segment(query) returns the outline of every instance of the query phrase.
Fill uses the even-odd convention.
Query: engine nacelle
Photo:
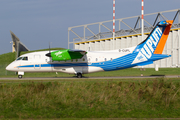
[[[74,59],[80,59],[88,52],[80,50],[76,50],[64,49],[65,50],[60,50],[51,52],[46,54],[46,56],[51,57],[52,57],[52,60],[55,61],[62,61]]]

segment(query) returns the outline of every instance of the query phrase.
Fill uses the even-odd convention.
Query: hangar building
[[[21,41],[20,43],[20,39],[11,31],[10,32],[12,40],[12,52],[17,52],[16,58],[19,56],[19,52],[24,51],[29,51],[29,50]]]
[[[135,16],[124,18],[116,19],[116,26],[115,37],[114,42],[112,37],[113,33],[112,28],[112,20],[88,24],[77,26],[69,27],[68,30],[68,48],[72,47],[75,49],[87,50],[94,51],[104,51],[116,49],[121,49],[130,47],[134,46],[138,44],[142,41],[141,36],[141,15],[137,16]],[[174,20],[169,36],[164,49],[163,54],[167,54],[172,55],[171,57],[161,60],[158,61],[153,64],[145,66],[147,68],[154,68],[157,64],[159,68],[176,67],[180,67],[180,9],[176,9],[174,10],[164,11],[155,13],[147,14],[144,15],[144,39],[148,36],[156,24],[158,22],[162,20]]]

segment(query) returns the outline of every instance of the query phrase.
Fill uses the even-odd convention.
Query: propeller
[[[47,57],[51,57],[51,52],[50,45],[50,41],[49,43],[49,53],[46,54]]]

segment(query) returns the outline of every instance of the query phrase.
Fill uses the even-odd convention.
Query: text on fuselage
[[[128,49],[119,49],[119,52],[130,52],[130,50]]]

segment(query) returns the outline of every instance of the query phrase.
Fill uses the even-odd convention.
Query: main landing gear
[[[76,74],[77,78],[82,78],[82,73],[79,72]]]

